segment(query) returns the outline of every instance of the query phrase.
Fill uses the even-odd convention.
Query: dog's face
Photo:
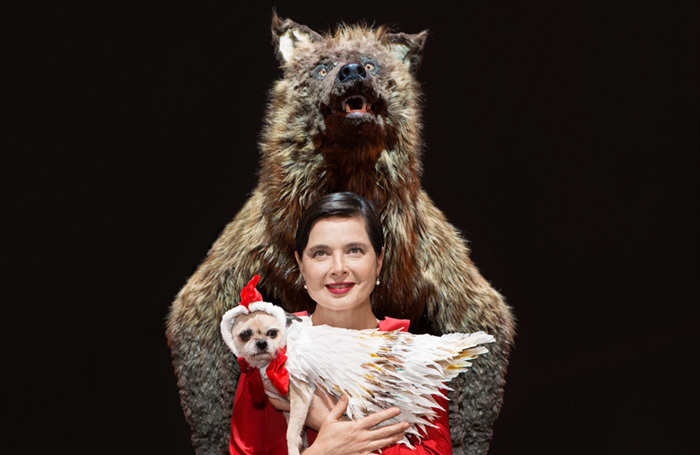
[[[275,317],[265,312],[258,311],[245,315],[241,315],[236,318],[231,330],[232,338],[237,350],[250,366],[258,368],[266,366],[271,360],[275,358],[279,350],[286,345],[285,327],[281,327]]]

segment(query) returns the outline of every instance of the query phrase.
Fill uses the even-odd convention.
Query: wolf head
[[[358,163],[367,160],[375,163],[382,150],[395,149],[400,140],[420,141],[415,125],[419,125],[419,89],[414,76],[420,65],[427,32],[417,34],[391,33],[383,27],[373,29],[361,26],[341,26],[332,34],[323,35],[288,19],[282,20],[275,14],[272,21],[272,33],[276,54],[285,76],[273,89],[271,109],[276,114],[267,122],[272,134],[286,130],[289,146],[297,146],[309,139],[313,142],[306,147],[322,154],[328,162]]]

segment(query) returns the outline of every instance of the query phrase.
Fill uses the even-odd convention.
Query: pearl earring
[[[376,285],[380,285],[380,281],[379,278],[377,278],[376,283]]]
[[[308,289],[305,281],[303,281],[303,287],[304,289]]]

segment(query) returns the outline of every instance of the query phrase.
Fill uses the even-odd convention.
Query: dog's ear
[[[301,44],[306,44],[323,40],[322,36],[308,27],[297,23],[289,19],[283,19],[278,16],[275,10],[273,9],[271,29],[276,56],[281,65],[286,64],[292,57]]]
[[[398,59],[402,61],[408,70],[413,74],[417,72],[421,64],[425,45],[429,32],[425,30],[417,34],[395,33],[389,33],[387,36],[387,43],[390,50]]]
[[[294,322],[302,322],[301,318],[298,317],[292,313],[289,313],[285,312],[286,320],[286,328],[287,328]]]

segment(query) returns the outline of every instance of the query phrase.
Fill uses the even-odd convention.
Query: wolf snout
[[[350,63],[341,67],[338,73],[337,80],[342,83],[352,82],[357,80],[366,79],[368,75],[363,65],[355,63]]]

